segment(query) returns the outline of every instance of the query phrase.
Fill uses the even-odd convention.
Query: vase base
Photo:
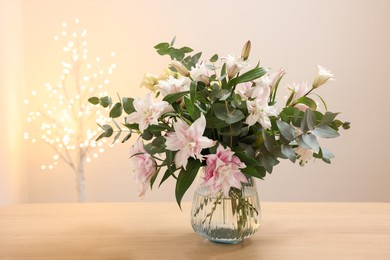
[[[220,244],[238,244],[242,242],[242,240],[226,239],[215,239],[209,238],[208,237],[209,241]]]

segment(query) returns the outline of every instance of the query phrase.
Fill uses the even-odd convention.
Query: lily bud
[[[241,57],[244,61],[248,59],[250,53],[251,47],[251,42],[249,41],[247,41],[242,50]]]
[[[145,87],[152,91],[155,91],[155,85],[156,85],[158,81],[158,77],[157,76],[150,73],[146,73],[144,76],[142,81],[140,85],[141,87]]]
[[[207,87],[210,83],[210,80],[208,76],[202,75],[200,75],[200,77],[201,81],[205,83]]]
[[[175,68],[177,72],[183,76],[188,77],[190,76],[190,72],[188,70],[182,63],[175,60],[174,59],[170,65]]]

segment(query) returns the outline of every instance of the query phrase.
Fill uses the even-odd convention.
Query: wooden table
[[[190,203],[184,203],[182,213],[174,203],[103,203],[101,204],[28,204],[0,207],[0,259],[48,259],[52,260],[71,259],[196,259],[309,259],[313,260],[322,259],[376,259],[390,260],[390,204],[386,203],[262,203],[262,227],[254,236],[237,245],[227,245],[212,243],[192,231],[189,218]]]

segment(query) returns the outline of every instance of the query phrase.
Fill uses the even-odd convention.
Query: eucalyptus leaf
[[[163,43],[160,43],[154,46],[155,49],[166,49],[170,47],[170,44],[166,42],[161,42]]]
[[[169,53],[170,56],[172,60],[175,59],[178,61],[180,61],[184,58],[185,54],[182,50],[173,48],[170,48]]]
[[[189,53],[193,51],[193,49],[189,47],[183,47],[179,49],[181,50],[180,51],[184,52],[185,53]]]
[[[296,159],[296,155],[294,151],[291,147],[290,145],[282,144],[281,147],[281,151],[291,162],[295,163]]]
[[[302,135],[302,140],[316,153],[318,153],[319,149],[320,149],[319,144],[315,135],[310,133],[307,133]]]
[[[153,135],[150,131],[146,130],[141,134],[143,135],[141,135],[144,140],[151,140],[153,137]]]
[[[161,55],[166,55],[170,53],[170,48],[161,48],[157,50],[157,53]]]
[[[131,138],[132,134],[132,132],[130,132],[122,139],[121,143],[123,143],[127,141]]]
[[[111,105],[112,103],[112,101],[110,97],[106,96],[105,97],[101,97],[99,101],[100,101],[100,105],[105,108]]]
[[[215,114],[217,118],[224,121],[228,124],[232,124],[240,121],[245,118],[245,116],[242,111],[241,111],[237,109],[231,108],[223,103],[217,103],[213,104],[213,109]]]
[[[303,118],[301,122],[301,128],[303,132],[307,132],[308,131],[313,130],[316,123],[316,118],[313,112],[310,108],[307,108],[304,114]]]
[[[97,97],[91,97],[87,100],[92,104],[95,105],[99,104],[99,98]]]
[[[277,165],[279,162],[278,160],[267,154],[260,156],[259,159],[261,163],[265,169],[268,173],[272,173],[273,167]]]
[[[99,125],[103,130],[104,132],[100,134],[96,140],[96,141],[100,140],[100,139],[105,137],[106,138],[111,137],[113,133],[113,129],[112,128],[110,125],[102,125],[104,126]]]
[[[196,53],[196,54],[192,56],[191,61],[195,64],[197,64],[202,54],[202,52],[198,52],[200,53]]]
[[[322,153],[322,157],[326,159],[330,159],[329,160],[335,157],[334,154],[327,149],[322,147],[321,149]]]
[[[119,102],[115,104],[110,111],[109,116],[111,118],[116,118],[121,116],[122,114],[122,104]]]
[[[216,62],[218,59],[218,54],[214,54],[210,59],[209,61],[212,62]]]
[[[267,132],[263,131],[262,134],[264,140],[264,144],[267,150],[272,153],[273,152],[277,149],[276,145],[275,144],[275,137],[273,136],[268,135]]]
[[[317,137],[326,138],[334,138],[339,136],[339,133],[335,130],[327,125],[317,125],[313,131],[313,132]]]
[[[322,124],[327,125],[331,124],[339,113],[326,112],[323,117],[321,121]]]
[[[123,131],[119,131],[115,136],[113,142],[110,144],[114,144],[119,138],[122,132]]]
[[[295,131],[293,127],[289,124],[285,122],[278,120],[276,120],[276,123],[282,136],[287,140],[289,141],[293,141],[295,138]]]
[[[123,107],[124,111],[128,114],[130,114],[136,111],[133,105],[134,99],[132,98],[127,97],[123,97],[122,99]]]

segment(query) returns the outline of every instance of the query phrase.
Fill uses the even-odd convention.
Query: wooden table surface
[[[212,243],[192,231],[189,217],[190,203],[184,203],[182,213],[174,203],[97,203],[95,204],[25,204],[0,207],[0,259],[120,259],[265,259],[269,260],[278,259],[341,259],[376,259],[390,260],[390,203],[262,203],[262,225],[257,234],[237,245],[228,245]]]

